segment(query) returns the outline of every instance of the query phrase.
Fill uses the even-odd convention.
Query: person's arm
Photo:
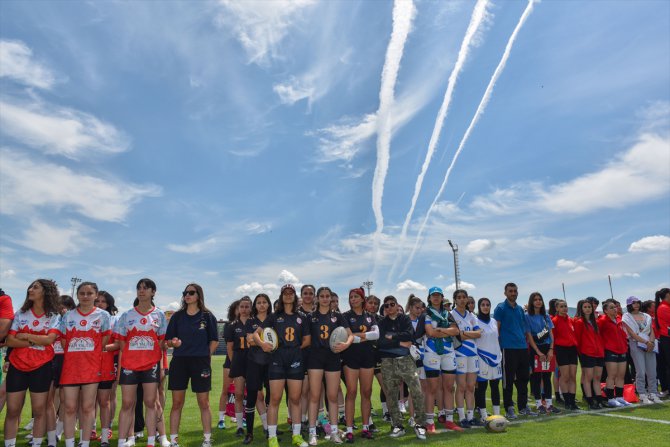
[[[8,346],[13,347],[25,347],[34,345],[47,346],[53,344],[58,335],[54,332],[43,335],[33,334],[22,332],[16,334],[15,340],[24,341],[28,344],[25,346],[14,346],[8,343]]]
[[[4,318],[0,318],[0,345],[5,342],[4,341],[8,333],[11,326],[12,320],[10,319]]]
[[[307,334],[302,337],[302,342],[300,348],[300,349],[304,349],[310,346],[311,344],[311,335]]]
[[[545,354],[542,353],[537,346],[531,334],[530,333],[526,333],[526,338],[528,343],[531,348],[538,356],[541,362],[545,360]]]

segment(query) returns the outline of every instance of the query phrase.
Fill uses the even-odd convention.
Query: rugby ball
[[[490,432],[495,432],[497,433],[506,431],[507,426],[509,421],[504,417],[500,415],[492,415],[487,417],[485,421],[485,428]]]
[[[261,340],[270,343],[272,346],[272,351],[275,351],[278,347],[279,341],[277,332],[273,328],[269,327],[263,329],[261,333]]]
[[[330,344],[331,351],[335,352],[334,351],[335,346],[339,343],[343,343],[347,341],[348,337],[348,334],[345,328],[340,326],[335,328],[331,334],[329,342]]]

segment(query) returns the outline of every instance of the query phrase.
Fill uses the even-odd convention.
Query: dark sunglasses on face
[[[388,308],[392,307],[391,308],[396,306],[396,303],[394,302],[384,303],[384,308]]]
[[[197,291],[191,290],[189,291],[184,291],[182,294],[183,297],[188,296],[186,295],[193,296],[197,294]]]

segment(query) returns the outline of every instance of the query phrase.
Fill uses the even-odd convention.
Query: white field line
[[[602,414],[595,414],[598,416],[603,416],[620,418],[647,422],[652,422],[670,425],[670,421],[666,420],[653,419],[640,417],[623,415],[613,414],[608,414],[604,413]]]

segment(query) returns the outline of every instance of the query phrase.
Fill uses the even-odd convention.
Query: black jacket
[[[378,343],[378,349],[381,358],[388,358],[401,357],[409,355],[409,348],[401,347],[399,343],[405,341],[414,342],[414,330],[410,318],[404,314],[399,314],[394,320],[386,316],[379,321],[378,325],[380,332],[380,337]],[[387,338],[388,334],[392,337]]]

